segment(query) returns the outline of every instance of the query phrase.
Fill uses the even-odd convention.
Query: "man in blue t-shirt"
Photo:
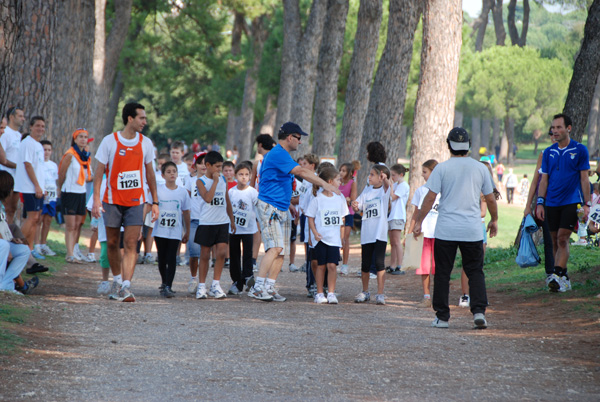
[[[558,114],[553,117],[551,129],[555,143],[543,151],[541,172],[542,176],[539,187],[537,204],[535,212],[537,218],[541,220],[547,219],[555,254],[555,262],[554,273],[547,275],[546,284],[551,292],[565,292],[572,289],[567,272],[567,264],[569,256],[569,239],[578,219],[577,212],[577,204],[583,205],[583,223],[587,220],[591,204],[588,172],[590,168],[588,151],[586,147],[570,138],[572,123],[569,116],[562,114]]]
[[[260,188],[256,210],[257,219],[259,223],[265,251],[254,284],[248,293],[250,297],[265,301],[285,301],[286,298],[278,294],[274,287],[276,279],[281,269],[284,256],[289,246],[290,230],[290,222],[287,217],[292,195],[292,187],[294,175],[299,177],[336,194],[340,194],[339,189],[330,184],[325,182],[306,169],[302,168],[292,159],[290,152],[296,150],[300,144],[303,136],[309,137],[297,124],[289,122],[282,125],[278,134],[278,145],[265,155],[260,172]]]

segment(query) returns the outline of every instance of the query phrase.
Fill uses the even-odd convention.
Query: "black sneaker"
[[[394,273],[394,268],[393,268],[390,266],[389,266],[385,268],[386,273],[390,273],[390,275],[393,271]]]
[[[29,274],[34,274],[39,273],[46,272],[50,269],[38,263],[34,263],[31,267],[26,269],[26,273]]]
[[[37,276],[33,276],[33,277],[26,281],[25,282],[25,286],[21,288],[16,288],[14,289],[24,294],[30,294],[33,289],[37,287],[39,283],[39,278],[38,280]]]
[[[170,286],[165,286],[162,291],[164,293],[164,297],[169,298],[171,298],[175,296],[175,294],[172,290]]]
[[[389,273],[392,275],[404,275],[405,273],[406,272],[400,269],[402,268],[397,267],[391,272]]]

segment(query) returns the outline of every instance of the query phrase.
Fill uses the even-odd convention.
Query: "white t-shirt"
[[[17,166],[15,176],[15,183],[14,188],[15,192],[26,193],[35,193],[35,187],[28,174],[25,167],[25,162],[29,162],[32,166],[39,185],[43,189],[45,181],[44,151],[42,145],[30,136],[27,136],[20,144]]]
[[[190,172],[189,171],[186,162],[182,162],[178,165],[176,165],[178,170],[178,177],[180,181],[181,184],[178,183],[179,186],[187,187],[187,181],[190,176]]]
[[[18,158],[20,145],[22,137],[21,133],[7,126],[4,133],[0,138],[0,143],[5,151],[6,155],[6,159],[16,164],[18,163]],[[14,177],[16,172],[14,168],[9,168],[3,165],[0,165],[0,170],[4,170],[9,172]]]
[[[227,224],[231,222],[227,214],[226,195],[225,196],[227,190],[225,177],[221,175],[213,198],[210,203],[205,202],[203,198],[200,196],[201,213],[200,211],[199,225],[212,225]],[[213,181],[204,175],[200,179],[204,184],[206,191],[210,191]]]
[[[422,223],[422,232],[426,238],[434,238],[435,229],[437,221],[438,216],[439,202],[440,198],[440,194],[437,194],[433,205],[431,209],[427,215],[424,219]],[[425,197],[429,191],[428,187],[422,186],[416,190],[411,203],[415,206],[420,209]]]
[[[57,197],[57,189],[58,171],[58,167],[55,162],[49,160],[44,162],[45,173],[44,190],[47,194],[45,196],[44,203],[47,204],[52,201],[56,201]]]
[[[113,133],[105,136],[99,146],[95,156],[96,160],[105,165],[110,165],[109,161],[112,162],[117,147],[117,143],[114,137]],[[146,178],[145,165],[152,162],[154,158],[154,147],[150,139],[143,135],[142,140],[142,150],[144,155],[142,176]],[[137,133],[133,139],[126,139],[122,137],[121,132],[118,132],[119,141],[125,146],[130,147],[136,146],[139,141],[139,133]]]
[[[492,193],[494,187],[491,175],[485,165],[469,157],[451,157],[450,159],[437,165],[434,169],[425,185],[430,190],[441,195],[438,210],[439,214],[435,230],[435,238],[450,241],[474,242],[483,240],[483,232],[481,228],[481,217],[480,198],[481,194],[487,195]]]
[[[157,191],[159,206],[159,218],[155,221],[152,235],[155,237],[181,240],[183,236],[183,229],[184,225],[183,218],[183,211],[189,211],[191,206],[189,194],[185,188],[178,186],[173,190],[166,187],[166,185],[157,186]],[[150,193],[147,203],[152,204],[153,200]]]
[[[341,228],[344,224],[344,218],[348,213],[347,203],[345,197],[334,194],[330,197],[324,195],[323,192],[319,192],[316,197],[312,198],[305,213],[307,217],[314,218],[316,230],[322,237],[321,241],[329,246],[338,247],[342,247]],[[317,242],[311,230],[311,241],[315,246]]]
[[[409,194],[410,188],[408,184],[404,181],[398,183],[394,183],[392,192],[400,198],[395,199],[397,200],[392,201],[392,205],[388,220],[406,220],[406,205],[408,201]]]
[[[80,169],[80,165],[76,157],[72,157],[71,161],[66,173],[65,179],[61,188],[61,192],[83,194],[87,192],[86,183],[88,179],[87,174],[87,169],[83,168],[86,179],[83,185],[79,185],[77,182],[79,177]]]
[[[309,203],[311,200],[313,188],[313,184],[308,181],[309,180],[304,180],[301,184],[298,189],[299,197],[299,203],[298,205],[300,209],[301,214],[305,214],[305,211],[308,209]]]
[[[258,231],[255,212],[254,208],[258,199],[258,191],[254,188],[249,186],[243,190],[239,190],[237,186],[235,186],[228,190],[230,201],[232,206],[236,229],[236,234],[253,234]]]
[[[376,242],[378,240],[387,242],[388,223],[387,218],[391,188],[391,186],[386,192],[383,185],[378,188],[368,185],[364,189],[357,199],[359,210],[363,210],[361,233],[361,244],[367,244]]]
[[[193,180],[188,180],[186,184],[186,188],[191,198],[191,220],[199,220],[201,215],[201,207],[202,209],[201,200],[202,200],[199,194],[198,189],[196,184],[197,182],[197,177],[194,177]]]

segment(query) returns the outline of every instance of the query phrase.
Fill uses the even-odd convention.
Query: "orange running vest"
[[[143,175],[144,169],[144,158],[142,145],[143,141],[143,135],[139,132],[139,141],[135,146],[131,147],[126,146],[119,141],[118,132],[113,133],[117,146],[111,161],[106,165],[107,187],[103,201],[109,204],[113,204],[123,206],[135,206],[143,204],[145,200]]]

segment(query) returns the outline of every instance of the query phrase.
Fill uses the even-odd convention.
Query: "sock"
[[[252,262],[254,266],[255,264],[256,266],[257,260],[256,258],[252,258]]]
[[[206,288],[205,283],[199,283],[199,287],[201,287],[205,288],[205,286]]]
[[[424,297],[424,299],[430,299],[430,294],[425,294]]]
[[[122,276],[120,273],[119,275],[113,276],[113,281],[115,281],[119,284],[122,284],[123,280],[122,281]]]
[[[215,287],[219,286],[220,288],[220,282],[217,280],[213,280],[211,287]]]
[[[554,269],[554,274],[555,274],[560,277],[562,272],[562,268],[559,266],[555,266]]]
[[[275,284],[276,281],[272,279],[267,278],[265,282],[266,282],[266,287],[271,288],[273,288]]]
[[[122,286],[125,287],[130,287],[131,284],[129,280],[126,280],[122,282]]]
[[[255,288],[259,288],[257,287],[263,288],[265,283],[265,279],[267,278],[256,277],[255,280]]]
[[[197,281],[198,279],[197,275],[196,277],[192,276],[191,276],[191,280]]]

